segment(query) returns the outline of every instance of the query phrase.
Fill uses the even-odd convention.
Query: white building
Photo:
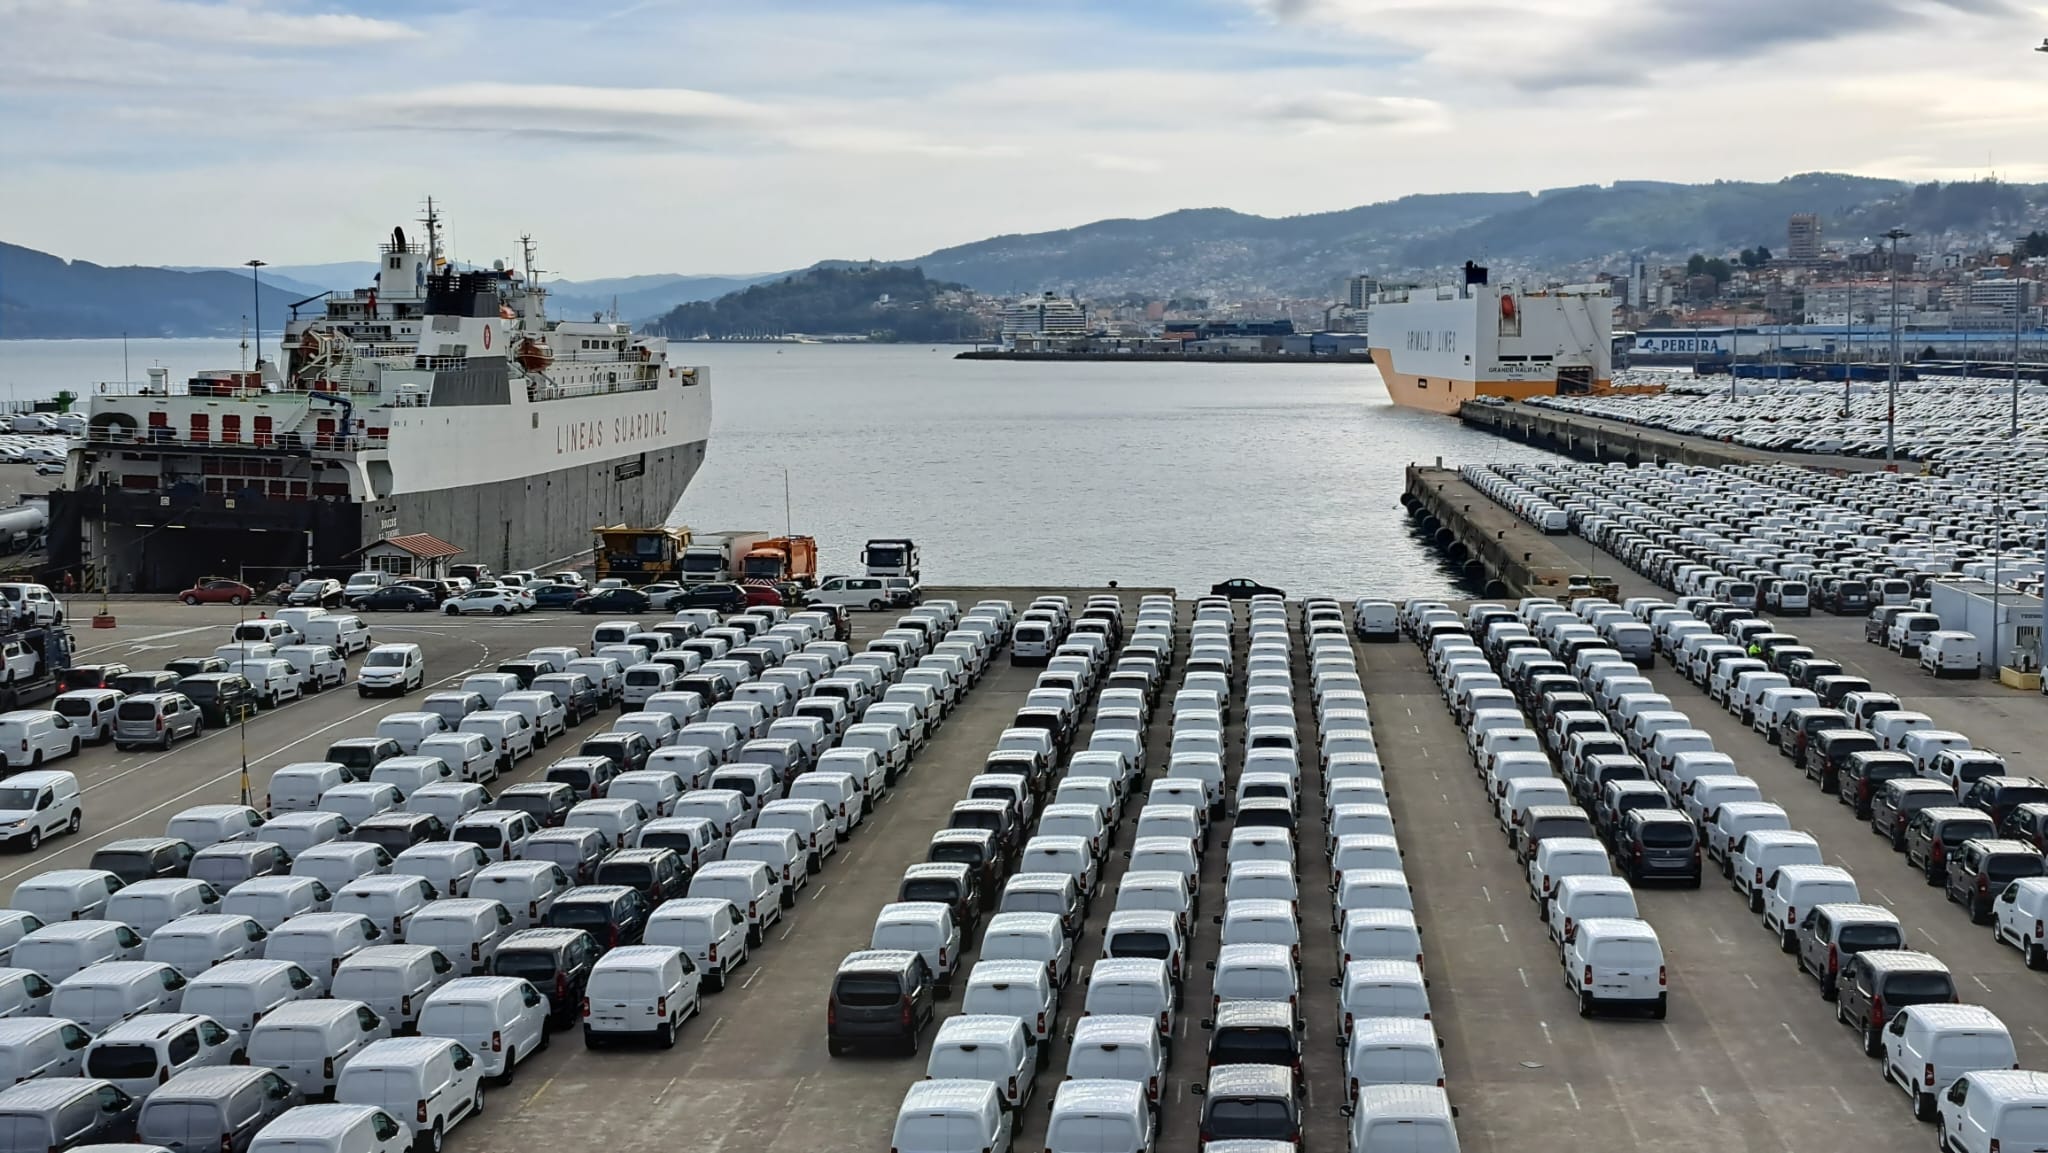
[[[1088,331],[1086,311],[1079,302],[1047,292],[1041,296],[1011,303],[1004,308],[1001,333],[1006,340],[1022,335],[1083,336]]]

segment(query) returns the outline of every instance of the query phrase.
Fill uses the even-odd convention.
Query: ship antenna
[[[427,199],[426,213],[422,220],[427,229],[429,266],[431,271],[440,256],[440,242],[439,231],[440,219],[433,203],[433,199],[430,195]]]
[[[526,291],[533,304],[533,320],[545,321],[544,299],[545,293],[538,281],[539,275],[546,271],[535,266],[534,261],[537,248],[530,234],[522,234],[521,238],[523,263],[525,268]]]

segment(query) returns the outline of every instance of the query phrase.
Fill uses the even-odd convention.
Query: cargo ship
[[[506,569],[568,563],[590,550],[592,524],[664,522],[703,462],[713,410],[707,369],[670,364],[667,341],[611,319],[551,320],[533,269],[534,245],[523,237],[523,268],[461,269],[441,256],[437,219],[430,206],[424,243],[396,228],[379,250],[375,285],[299,302],[320,311],[288,323],[278,361],[257,357],[256,368],[202,372],[180,383],[156,369],[145,385],[103,385],[92,394],[85,436],[75,441],[52,510],[52,566],[81,574],[81,586],[165,592],[205,575],[235,576],[261,586],[303,572],[361,567],[364,550],[394,536],[431,540],[430,551],[459,550],[460,560]]]
[[[1464,402],[1488,396],[1510,399],[1617,391],[1612,382],[1613,300],[1606,285],[1521,289],[1509,284],[1492,285],[1487,269],[1467,261],[1456,284],[1431,288],[1391,289],[1374,295],[1369,311],[1369,352],[1395,404],[1454,414]]]

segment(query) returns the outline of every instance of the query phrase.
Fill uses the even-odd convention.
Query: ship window
[[[1429,386],[1429,381],[1425,378],[1419,378],[1416,386],[1420,389],[1427,389]]]

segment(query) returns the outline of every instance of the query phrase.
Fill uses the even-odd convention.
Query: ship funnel
[[[1463,283],[1467,286],[1485,285],[1489,283],[1489,272],[1487,268],[1468,260],[1463,267]]]

